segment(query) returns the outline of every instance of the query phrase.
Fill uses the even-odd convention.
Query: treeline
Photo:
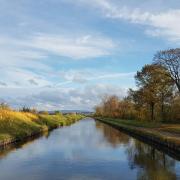
[[[153,121],[175,121],[180,122],[180,48],[175,49],[171,49],[157,52],[154,57],[152,64],[145,65],[141,70],[136,73],[135,78],[137,88],[134,90],[129,88],[128,95],[124,99],[120,99],[116,96],[105,97],[102,101],[101,104],[95,107],[95,115],[98,116],[111,117],[115,118],[128,119],[146,120]]]

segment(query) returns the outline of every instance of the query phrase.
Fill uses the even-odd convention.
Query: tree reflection
[[[114,147],[116,147],[121,144],[126,145],[126,151],[129,164],[130,168],[133,169],[137,169],[137,179],[140,180],[173,180],[177,179],[176,174],[175,165],[176,161],[164,153],[159,151],[147,144],[145,144],[135,139],[131,138],[127,135],[115,129],[110,126],[97,121],[96,124],[96,128],[103,133],[103,135],[110,144]]]
[[[130,169],[138,168],[137,179],[142,180],[174,180],[176,179],[175,168],[175,160],[174,160],[168,156],[163,153],[158,151],[154,148],[137,140],[133,140],[131,144],[130,143],[127,149],[127,153],[129,161]]]
[[[96,122],[96,128],[101,131],[108,142],[114,147],[115,147],[121,144],[125,145],[129,143],[129,136],[121,132],[120,131],[115,129],[110,126],[97,121]]]

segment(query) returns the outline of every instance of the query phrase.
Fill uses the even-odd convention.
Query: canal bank
[[[142,127],[138,127],[134,125],[131,125],[123,124],[123,121],[118,121],[117,119],[113,119],[98,117],[95,118],[95,119],[111,126],[117,129],[125,132],[136,138],[137,138],[147,143],[149,143],[153,145],[161,147],[165,150],[171,152],[171,153],[180,154],[180,137],[178,132],[176,133],[169,132],[162,129],[164,127],[152,128]]]
[[[40,135],[45,132],[63,126],[67,126],[85,117],[83,115],[73,114],[71,114],[63,115],[59,113],[54,115],[45,114],[41,114],[28,112],[21,112],[10,110],[5,110],[1,109],[0,112],[0,147],[5,146],[9,144],[20,142],[20,141],[24,141],[32,137],[34,137]]]

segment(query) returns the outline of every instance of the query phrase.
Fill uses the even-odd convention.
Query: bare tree
[[[177,49],[171,49],[157,52],[157,54],[155,54],[154,59],[154,63],[157,64],[161,65],[166,68],[169,72],[170,75],[172,79],[176,85],[178,89],[179,93],[180,91],[180,48],[175,48]]]

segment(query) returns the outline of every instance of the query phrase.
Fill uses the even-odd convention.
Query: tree
[[[155,65],[155,68],[153,74],[154,83],[156,84],[157,88],[157,94],[160,106],[161,106],[161,119],[164,120],[165,118],[165,112],[164,108],[165,104],[169,104],[172,98],[173,94],[173,88],[174,84],[171,79],[170,75],[167,69],[160,65]]]
[[[104,112],[105,116],[113,117],[117,117],[118,116],[118,112],[119,100],[117,96],[108,96],[110,97],[106,97],[104,100],[103,104],[104,108]]]
[[[128,99],[130,99],[134,104],[134,108],[136,112],[136,118],[142,120],[148,119],[147,118],[147,106],[146,108],[147,103],[144,98],[144,93],[143,88],[140,88],[136,90],[130,89],[129,88],[128,95]]]
[[[134,103],[127,97],[123,98],[125,99],[119,101],[118,114],[119,117],[120,115],[120,118],[125,119],[135,119],[136,115],[136,111],[134,105]]]
[[[57,110],[53,113],[56,115],[62,115],[62,113],[58,110]]]
[[[98,116],[102,116],[115,118],[130,119],[135,119],[136,112],[134,108],[134,104],[127,98],[125,98],[122,100],[121,100],[116,96],[112,95],[114,96],[108,96],[104,97],[100,105],[95,107],[95,115]]]
[[[176,95],[172,100],[171,108],[170,115],[171,117],[169,118],[173,121],[175,121],[180,122],[180,112],[179,114],[180,108],[180,95]]]
[[[19,111],[24,112],[31,112],[31,108],[25,106]]]
[[[138,90],[138,94],[140,94],[140,97],[138,98],[142,98],[142,101],[146,103],[150,106],[151,114],[151,120],[154,120],[154,107],[156,103],[158,98],[157,95],[157,87],[155,83],[154,82],[153,77],[153,73],[155,66],[149,65],[145,65],[142,69],[141,71],[138,71],[135,77],[137,86],[141,89]]]
[[[180,94],[180,48],[175,48],[177,49],[171,49],[157,52],[157,54],[155,54],[154,59],[154,63],[157,64],[158,64],[166,68],[169,72],[169,74],[172,79],[176,85],[178,89],[178,90]]]
[[[10,109],[9,105],[3,102],[4,103],[0,103],[0,110],[10,110]]]
[[[140,104],[145,103],[149,104],[151,112],[151,120],[154,120],[154,109],[156,104],[160,103],[161,105],[161,110],[162,120],[164,117],[164,104],[172,94],[172,82],[170,78],[169,73],[165,68],[159,65],[145,65],[142,69],[141,71],[138,71],[135,77],[137,86],[139,87],[139,90],[136,91],[136,93],[134,93],[134,100]]]

